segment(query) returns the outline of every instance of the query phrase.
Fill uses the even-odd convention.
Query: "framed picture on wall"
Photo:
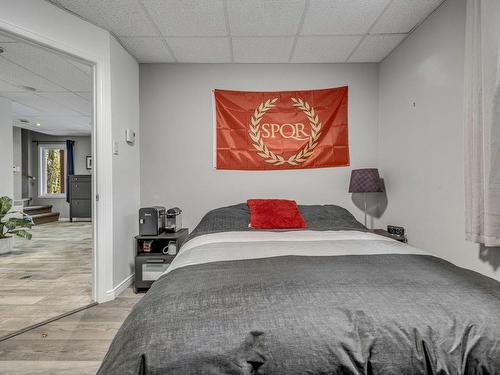
[[[86,156],[86,168],[87,170],[91,170],[92,168],[92,157],[90,156]]]

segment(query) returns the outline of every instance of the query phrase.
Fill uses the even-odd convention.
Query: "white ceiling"
[[[21,40],[17,40],[10,36],[0,33],[0,46],[4,51],[0,56],[0,97],[5,97],[12,101],[13,115],[13,125],[44,133],[55,135],[88,135],[91,131],[92,97],[93,83],[91,68],[71,58]]]
[[[304,62],[327,63],[350,62],[379,62],[391,52],[407,35],[445,0],[47,0],[115,34],[127,50],[142,63],[168,62],[221,63],[259,63]]]

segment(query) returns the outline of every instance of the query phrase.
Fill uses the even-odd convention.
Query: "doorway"
[[[32,221],[32,228],[24,228],[29,234],[0,240],[9,242],[0,255],[0,307],[3,319],[0,325],[0,340],[93,304],[95,300],[94,269],[95,258],[94,243],[95,224],[93,187],[95,158],[94,115],[94,70],[92,65],[76,58],[17,37],[0,31],[0,123],[0,137],[12,143],[3,148],[0,166],[0,195],[12,199],[12,211],[22,212],[25,219]],[[20,213],[8,213],[14,217]]]

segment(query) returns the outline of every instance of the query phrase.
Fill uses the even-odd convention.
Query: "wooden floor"
[[[92,223],[74,222],[54,222],[35,226],[32,230],[33,237],[31,241],[15,238],[12,253],[0,254],[0,337],[34,324],[41,322],[77,308],[88,305],[92,302]]]
[[[95,374],[115,334],[135,303],[141,299],[141,294],[137,295],[129,288],[114,301],[95,306],[7,340],[0,342],[0,374],[5,375],[56,374],[78,375],[83,374]]]

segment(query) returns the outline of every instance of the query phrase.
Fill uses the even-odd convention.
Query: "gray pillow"
[[[246,203],[242,203],[234,205],[215,209],[208,212],[202,219],[198,225],[190,235],[189,239],[205,234],[232,231],[255,231],[255,229],[249,228],[250,216],[250,212]],[[348,230],[367,231],[367,228],[357,221],[349,211],[339,206],[333,205],[299,205],[298,207],[306,222],[309,230],[316,230],[320,231],[331,230]]]

